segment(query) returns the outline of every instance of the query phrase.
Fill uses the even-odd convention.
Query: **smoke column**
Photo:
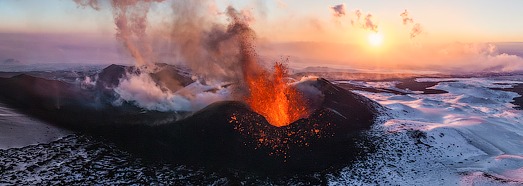
[[[151,54],[152,50],[146,34],[147,26],[148,26],[147,15],[152,2],[161,2],[164,0],[128,0],[124,1],[114,0],[111,3],[113,10],[114,21],[117,28],[116,38],[123,42],[124,46],[128,49],[137,62],[136,66],[141,66],[146,65],[152,62]]]
[[[111,0],[111,5],[113,12],[114,21],[116,28],[116,38],[123,43],[124,47],[129,51],[132,56],[136,61],[136,66],[142,66],[149,65],[153,62],[151,45],[146,33],[148,25],[147,15],[153,2],[161,2],[165,0]],[[100,10],[100,2],[97,0],[75,0],[73,1],[83,8],[88,6],[96,10]]]
[[[259,67],[251,67],[256,64],[255,49],[253,44],[255,39],[255,32],[248,26],[253,20],[250,12],[245,10],[239,11],[229,6],[222,15],[226,15],[229,21],[228,26],[217,21],[217,17],[207,12],[205,8],[209,1],[201,0],[192,1],[184,0],[174,2],[173,6],[174,18],[172,24],[171,32],[168,37],[173,46],[172,52],[177,55],[179,59],[182,63],[187,65],[197,74],[207,81],[224,81],[241,82],[245,72]]]

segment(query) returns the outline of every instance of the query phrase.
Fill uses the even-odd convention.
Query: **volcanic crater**
[[[341,88],[322,78],[313,78],[295,83],[293,87],[307,100],[308,107],[312,107],[307,117],[300,118],[284,126],[274,126],[262,115],[256,112],[244,101],[221,101],[213,103],[194,113],[180,113],[145,110],[128,101],[118,105],[112,104],[118,97],[114,90],[126,75],[143,73],[133,67],[112,65],[91,76],[96,80],[95,86],[84,86],[80,83],[69,83],[58,80],[40,78],[27,75],[19,75],[9,78],[0,78],[0,99],[14,108],[33,116],[70,130],[112,140],[123,149],[155,161],[170,161],[183,164],[192,164],[215,168],[235,168],[272,174],[280,174],[307,171],[319,171],[335,167],[342,167],[359,156],[372,146],[362,146],[360,142],[366,140],[364,131],[370,128],[384,108],[377,103],[363,96]],[[167,78],[176,79],[181,88],[195,82],[180,68],[172,65],[160,64],[156,72],[148,74],[158,83]],[[308,95],[303,87],[313,87],[322,94]]]

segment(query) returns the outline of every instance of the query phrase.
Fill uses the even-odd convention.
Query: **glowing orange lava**
[[[279,127],[288,125],[293,122],[308,115],[307,105],[302,95],[293,87],[289,86],[283,79],[289,75],[287,69],[282,63],[275,63],[274,68],[272,73],[265,71],[261,73],[248,75],[245,78],[250,91],[246,101],[253,110],[265,117],[270,124]]]

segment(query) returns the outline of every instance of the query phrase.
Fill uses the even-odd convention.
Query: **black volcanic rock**
[[[105,68],[99,73],[98,72],[97,86],[99,89],[104,88],[113,88],[118,86],[120,79],[124,77],[126,75],[127,71],[131,69],[133,67],[128,67],[121,65],[117,65],[113,64]]]
[[[159,63],[155,65],[160,69],[155,72],[150,74],[151,78],[158,84],[160,84],[165,87],[167,88],[172,92],[176,92],[179,88],[184,87],[194,82],[187,73],[182,70],[182,69],[175,66],[162,63]]]
[[[291,172],[321,170],[335,166],[342,166],[352,160],[365,149],[370,147],[361,148],[357,144],[358,140],[366,138],[361,132],[371,126],[382,108],[379,104],[365,97],[343,89],[323,79],[309,81],[307,86],[312,86],[321,92],[321,98],[315,107],[315,111],[307,118],[301,119],[283,127],[271,126],[264,117],[254,112],[245,103],[232,101],[214,103],[186,118],[178,121],[174,113],[144,111],[132,105],[117,107],[97,101],[96,93],[91,90],[85,90],[74,85],[54,80],[49,80],[22,75],[11,78],[0,78],[0,99],[26,113],[69,129],[110,139],[125,149],[147,157],[183,163],[202,165],[217,168],[225,168],[230,167],[264,172],[270,174],[279,174]],[[113,71],[120,71],[121,67],[115,66]]]

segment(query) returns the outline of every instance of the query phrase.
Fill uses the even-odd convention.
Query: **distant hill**
[[[16,59],[10,58],[5,60],[1,63],[4,64],[21,64],[21,61],[20,61]]]

